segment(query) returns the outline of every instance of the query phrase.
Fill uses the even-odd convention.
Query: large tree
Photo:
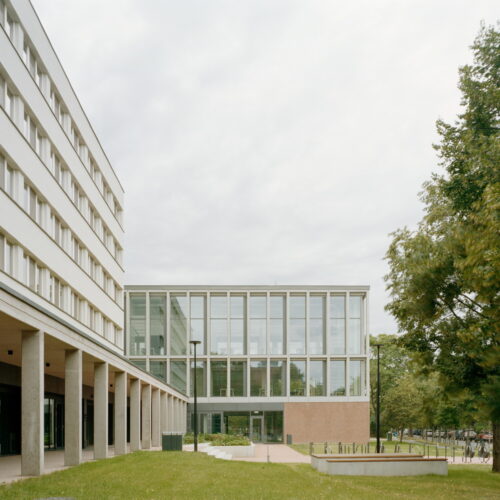
[[[462,93],[463,111],[452,125],[438,120],[437,127],[441,139],[436,148],[443,171],[425,184],[422,199],[425,204],[425,215],[415,231],[404,228],[396,231],[386,256],[390,269],[386,279],[391,298],[387,308],[395,317],[402,333],[401,342],[408,349],[418,353],[421,360],[440,374],[440,381],[447,392],[468,391],[485,410],[492,422],[494,441],[493,471],[500,472],[500,320],[499,306],[500,274],[500,146],[499,135],[500,85],[500,31],[498,27],[482,27],[472,47],[474,62],[460,69],[459,89]]]

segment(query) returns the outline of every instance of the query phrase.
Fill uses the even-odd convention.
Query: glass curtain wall
[[[290,318],[289,322],[290,326],[289,350],[290,354],[305,354],[306,348],[305,344],[306,334],[306,317],[305,296],[290,296]]]
[[[345,354],[345,295],[334,295],[330,297],[330,337],[329,341],[330,345],[330,353],[335,354]]]
[[[350,354],[362,354],[364,351],[364,342],[362,342],[361,327],[362,298],[359,296],[350,296],[349,301],[349,333],[348,348]]]
[[[290,396],[306,396],[306,360],[291,360],[290,363]]]
[[[228,336],[227,329],[227,295],[222,296],[212,295],[210,297],[210,310],[211,318],[210,322],[211,330],[210,332],[211,336],[211,345],[210,352],[214,355],[223,355],[227,354],[227,341]]]
[[[326,362],[322,360],[311,360],[309,364],[309,396],[326,396]]]
[[[246,354],[245,322],[246,297],[235,295],[230,297],[230,312],[231,316],[230,325],[230,338],[231,354],[238,355],[242,355]]]
[[[325,296],[310,296],[309,319],[309,354],[324,354],[325,350],[324,332],[325,328]]]
[[[163,360],[150,360],[150,367],[149,371],[155,376],[160,379],[166,382],[167,380],[167,362]]]
[[[267,332],[267,297],[264,295],[260,296],[256,295],[250,295],[250,325],[249,327],[250,331],[249,335],[250,339],[250,355],[266,354]]]
[[[210,364],[211,386],[211,396],[216,397],[223,397],[227,395],[227,361],[216,361],[212,360]]]
[[[170,360],[170,385],[182,392],[186,394],[187,386],[187,374],[186,367],[187,369],[186,360]]]
[[[187,351],[187,328],[188,306],[187,297],[184,295],[170,295],[170,355],[185,355]]]
[[[206,361],[196,361],[196,370],[195,368],[194,361],[191,361],[190,386],[190,392],[191,396],[194,396],[194,380],[196,375],[197,389],[197,397],[207,397],[207,384]]]
[[[267,364],[266,360],[251,360],[250,363],[250,395],[256,397],[265,397],[267,394]]]
[[[346,364],[345,360],[332,360],[330,363],[330,396],[346,396]]]
[[[351,360],[349,364],[349,378],[350,382],[349,386],[350,390],[349,396],[366,396],[365,372],[366,366],[364,360]]]
[[[286,361],[282,360],[270,360],[270,396],[287,396],[287,388],[286,365]]]
[[[190,325],[191,335],[190,340],[197,340],[202,343],[196,346],[197,351],[197,355],[201,355],[206,354],[206,324],[205,320],[206,314],[206,296],[197,296],[191,295],[190,300]]]
[[[285,314],[285,296],[281,295],[270,295],[270,354],[285,354],[284,352]]]
[[[230,361],[230,396],[238,397],[247,396],[247,390],[246,361]]]
[[[166,295],[150,295],[149,299],[150,319],[150,355],[166,355],[166,341],[165,343],[166,335]]]
[[[130,322],[129,355],[133,356],[146,354],[146,294],[130,294],[129,298],[130,304]]]

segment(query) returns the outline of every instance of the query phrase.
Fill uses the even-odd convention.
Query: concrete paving
[[[25,479],[31,476],[21,476],[21,455],[14,455],[12,456],[4,456],[0,457],[0,484],[8,483],[22,479]],[[48,474],[60,470],[68,469],[69,467],[64,466],[64,450],[52,450],[48,451],[45,451],[45,465],[43,474]],[[82,462],[94,461],[94,454],[92,447],[82,450]],[[114,446],[108,446],[108,459],[114,456]],[[162,449],[158,447],[153,447],[150,451],[156,451]]]
[[[234,458],[233,460],[253,462],[291,463],[306,463],[310,464],[311,462],[310,456],[298,452],[286,445],[282,444],[255,444],[255,453],[254,457]]]

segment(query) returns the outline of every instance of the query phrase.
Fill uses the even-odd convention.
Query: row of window
[[[29,254],[21,247],[0,233],[0,270],[22,283],[40,296],[45,299],[97,333],[116,345],[122,346],[123,340],[123,331],[114,323],[47,268],[33,256]]]
[[[22,58],[28,70],[42,93],[50,101],[50,105],[57,119],[75,150],[104,198],[115,218],[122,224],[122,209],[91,154],[67,109],[54,84],[51,80],[29,38],[19,23],[15,21],[13,13],[4,1],[0,0],[0,23],[15,46],[15,30],[19,30],[18,37],[22,39]]]
[[[362,359],[352,359],[347,362],[345,359],[317,360],[291,359],[289,363],[281,359],[259,360],[212,360],[208,361],[197,361],[195,366],[194,361],[190,361],[190,396],[194,395],[194,379],[196,375],[197,393],[198,397],[280,397],[353,396],[366,396],[366,361]],[[134,359],[132,362],[183,392],[187,391],[187,360],[171,359],[168,366],[167,361],[150,359],[148,368],[146,360]]]
[[[364,296],[353,294],[315,294],[310,295],[295,293],[288,297],[283,294],[259,294],[203,295],[169,294],[168,301],[166,294],[129,293],[128,324],[128,355],[185,355],[188,351],[189,340],[199,340],[198,355],[213,355],[312,354],[365,354],[364,313]]]
[[[0,188],[21,205],[29,216],[66,252],[118,305],[122,308],[122,289],[112,278],[103,267],[81,242],[67,225],[63,223],[59,217],[52,208],[26,180],[20,170],[14,168],[0,153]],[[16,193],[16,185],[24,185],[23,194],[19,197]]]
[[[118,243],[81,188],[68,168],[54,151],[49,140],[29,113],[24,112],[23,133],[28,141],[42,161],[47,167],[63,190],[64,190],[78,210],[116,261],[121,264],[122,260],[122,250]],[[15,106],[24,107],[23,101],[12,93],[5,79],[0,74],[0,107],[4,108],[17,126]]]

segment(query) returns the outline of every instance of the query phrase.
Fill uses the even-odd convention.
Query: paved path
[[[287,445],[279,444],[255,444],[255,453],[254,457],[242,458],[233,458],[233,460],[252,462],[263,462],[286,463],[311,463],[310,457],[294,450]]]

